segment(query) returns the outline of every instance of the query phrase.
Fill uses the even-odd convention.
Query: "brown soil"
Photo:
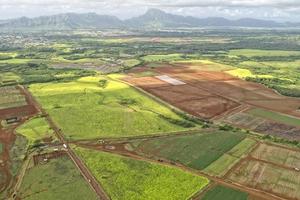
[[[144,77],[138,78],[130,76],[130,73],[124,80],[158,97],[176,107],[196,116],[207,119],[211,119],[230,111],[241,105],[258,107],[295,116],[300,118],[300,112],[297,111],[300,105],[300,99],[292,98],[283,96],[272,90],[260,84],[244,81],[223,72],[200,71],[192,70],[187,67],[176,67],[169,65],[165,65],[161,67],[153,69],[157,74],[166,75],[186,83],[186,85],[174,86],[153,77]],[[146,72],[147,68],[138,68],[138,71],[141,72],[144,69]]]
[[[28,105],[15,108],[5,109],[0,110],[0,121],[12,117],[16,117],[20,120],[18,122],[14,124],[7,127],[2,127],[0,124],[0,142],[3,146],[3,150],[1,154],[0,155],[1,164],[0,165],[0,173],[3,174],[4,179],[1,179],[0,186],[0,192],[2,192],[12,187],[15,182],[17,177],[13,177],[10,170],[11,170],[11,162],[9,152],[15,141],[16,137],[15,132],[14,132],[16,128],[25,122],[25,121],[38,113],[38,111],[34,105],[34,103],[24,90],[22,86],[18,86],[21,92],[21,94],[25,95],[26,100]]]

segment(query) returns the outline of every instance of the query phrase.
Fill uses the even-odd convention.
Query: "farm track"
[[[68,142],[71,143],[75,143],[86,142],[90,142],[102,140],[115,141],[113,142],[122,141],[136,140],[141,139],[146,139],[165,138],[172,137],[174,136],[191,135],[199,133],[205,133],[213,131],[218,129],[212,128],[208,128],[206,129],[196,129],[184,131],[179,131],[167,133],[160,133],[148,135],[133,136],[127,137],[117,137],[119,138],[113,137],[104,137],[92,139],[83,139],[71,141]]]
[[[24,95],[27,103],[27,105],[13,108],[5,109],[0,110],[0,120],[5,119],[8,117],[16,117],[20,118],[20,121],[10,127],[4,129],[0,124],[0,140],[3,145],[3,150],[1,155],[0,153],[0,160],[2,160],[2,165],[1,163],[0,170],[4,175],[4,180],[0,184],[0,193],[8,189],[11,193],[10,189],[15,188],[16,184],[18,184],[19,179],[22,179],[22,174],[17,176],[16,178],[12,176],[10,169],[11,167],[10,150],[14,143],[16,139],[16,135],[15,130],[27,120],[34,116],[38,113],[38,109],[34,105],[34,103],[28,95],[22,86],[18,85],[17,87],[20,91],[20,94]]]
[[[161,160],[160,158],[160,161],[148,158],[143,157],[133,152],[127,150],[123,147],[118,146],[113,150],[104,146],[92,144],[93,145],[85,144],[77,144],[77,146],[84,148],[101,151],[120,155],[122,156],[131,158],[137,160],[155,163],[162,165],[180,168],[181,169],[187,172],[192,173],[199,176],[205,177],[210,180],[220,185],[242,191],[256,197],[268,200],[286,200],[286,199],[270,193],[252,188],[245,186],[241,184],[220,178],[215,177],[187,167],[181,164],[181,163],[170,161],[165,159]]]
[[[84,163],[81,160],[73,151],[70,147],[69,148],[68,142],[64,137],[60,129],[56,125],[52,119],[42,107],[35,99],[26,88],[24,90],[26,94],[34,104],[36,108],[38,108],[47,121],[50,127],[54,132],[57,137],[62,144],[66,144],[67,146],[67,153],[68,155],[74,163],[75,165],[79,170],[82,175],[88,183],[90,186],[96,193],[101,200],[109,200],[110,198],[106,193],[100,184],[88,169]]]

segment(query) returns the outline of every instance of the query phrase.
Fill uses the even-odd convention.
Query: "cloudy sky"
[[[99,14],[106,14],[118,16],[123,19],[128,18],[142,14],[149,8],[158,8],[171,13],[177,14],[194,16],[202,18],[207,17],[217,17],[236,18],[251,17],[265,19],[271,19],[281,21],[300,21],[300,0],[0,0],[0,19],[6,19],[24,16],[33,17],[44,15],[49,15],[61,13],[72,12],[84,13],[87,12],[95,12]]]

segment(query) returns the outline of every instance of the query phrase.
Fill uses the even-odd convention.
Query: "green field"
[[[24,136],[20,135],[17,135],[16,139],[9,151],[9,154],[11,161],[12,164],[10,165],[11,169],[10,169],[13,176],[15,176],[17,175],[26,155],[28,144],[27,140]]]
[[[163,116],[181,121],[185,120],[178,116],[168,108],[143,95],[131,87],[125,84],[105,76],[99,77],[85,77],[72,82],[60,83],[35,84],[30,86],[30,90],[33,94],[52,117],[56,123],[62,130],[68,139],[84,139],[104,137],[119,137],[168,132],[184,130],[184,128],[174,123],[170,120],[165,119]]]
[[[247,200],[248,198],[248,194],[240,191],[229,188],[222,186],[219,185],[214,187],[213,188],[206,192],[201,200]]]
[[[290,56],[300,56],[300,51],[288,51],[272,50],[268,50],[250,49],[240,49],[238,50],[231,50],[229,53],[229,55],[234,56],[238,56],[255,57],[278,57],[283,56],[281,57]]]
[[[75,200],[89,199],[90,200],[97,199],[96,195],[89,186],[80,173],[74,165],[72,161],[67,157],[61,157],[59,158],[50,160],[47,164],[41,164],[29,169],[28,170],[25,176],[20,189],[18,195],[21,199],[36,200],[50,200],[54,199]]]
[[[271,120],[273,120],[277,122],[282,123],[293,126],[300,126],[300,119],[295,117],[289,116],[274,112],[262,109],[253,109],[247,112],[249,113],[256,116],[264,118]]]
[[[137,147],[136,150],[142,154],[152,157],[165,158],[172,161],[181,163],[189,167],[200,170],[204,169],[223,155],[223,154],[231,149],[246,137],[244,134],[240,133],[223,132],[219,131],[220,132],[214,132],[202,134],[188,135],[179,136],[164,138],[159,138],[151,139],[141,142],[137,140],[137,145],[133,143],[132,147]]]
[[[142,57],[142,61],[143,60],[146,62],[170,62],[176,60],[181,60],[182,58],[182,54],[167,54],[165,55],[149,55]]]
[[[35,143],[39,143],[42,139],[46,138],[53,137],[53,130],[51,129],[50,128],[45,118],[37,117],[28,121],[19,127],[17,128],[16,132],[20,134],[21,134],[27,138],[29,145],[33,145]]]
[[[229,65],[222,64],[208,60],[185,60],[181,61],[182,60],[178,61],[174,61],[171,63],[176,64],[188,66],[191,69],[207,71],[224,71],[231,70],[235,69],[235,68]]]
[[[209,181],[205,178],[197,176],[187,173],[175,168],[145,162],[97,151],[83,149],[81,148],[76,148],[75,150],[79,156],[83,159],[88,167],[97,179],[102,185],[112,200],[137,200],[160,199],[169,200],[180,199],[182,200],[187,199],[205,187]]]
[[[245,139],[235,146],[233,148],[211,164],[203,170],[206,173],[216,176],[222,176],[226,174],[230,169],[232,167],[245,155],[249,153],[252,149],[256,143],[256,141],[248,138]]]

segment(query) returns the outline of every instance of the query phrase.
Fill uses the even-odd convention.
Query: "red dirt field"
[[[3,150],[0,156],[0,176],[2,176],[0,180],[0,193],[12,187],[13,183],[16,181],[16,177],[13,177],[11,173],[11,160],[9,154],[9,152],[16,139],[15,129],[23,123],[29,118],[37,114],[38,110],[35,105],[30,96],[28,95],[23,87],[19,86],[19,88],[22,94],[25,95],[26,99],[28,105],[14,108],[0,110],[0,121],[4,120],[11,117],[17,117],[19,121],[7,127],[3,127],[0,123],[0,142],[3,146]]]
[[[185,85],[175,86],[154,77],[134,77],[134,73],[137,72],[149,71],[149,68],[139,68],[134,71],[130,71],[128,76],[124,80],[158,97],[174,106],[179,108],[193,115],[206,119],[211,119],[230,112],[240,106],[253,106],[287,114],[293,116],[300,117],[300,112],[297,111],[300,105],[300,99],[287,97],[283,96],[261,84],[245,81],[232,76],[223,72],[203,71],[199,71],[185,67],[177,67],[165,64],[164,66],[150,69],[160,75],[167,75],[170,77],[186,83]]]

